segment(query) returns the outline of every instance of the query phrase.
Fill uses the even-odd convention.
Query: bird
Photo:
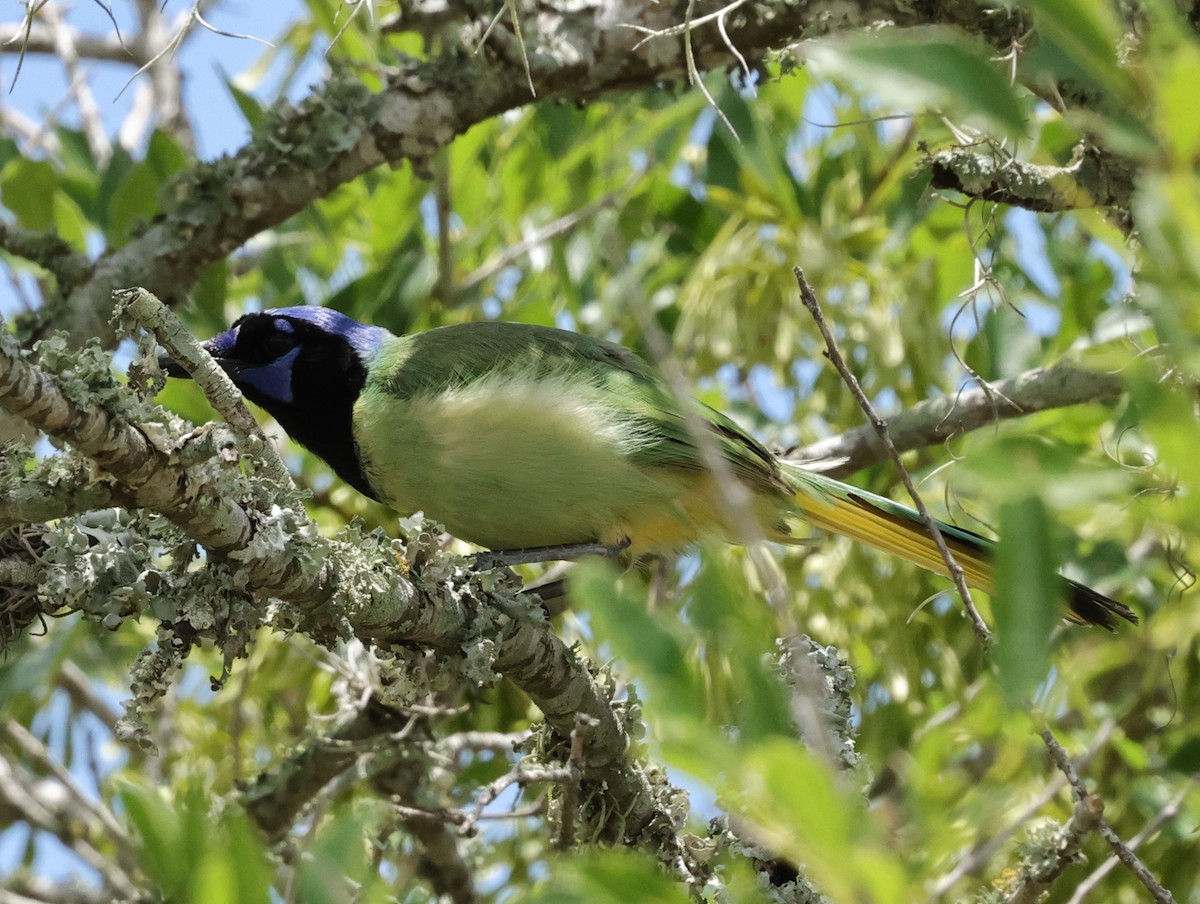
[[[247,399],[269,413],[291,438],[320,457],[351,487],[407,516],[421,511],[459,539],[493,550],[596,548],[633,558],[684,549],[707,535],[735,540],[745,534],[719,498],[719,487],[702,445],[716,451],[725,469],[749,491],[751,513],[766,539],[783,543],[809,542],[804,524],[851,538],[948,577],[947,566],[919,514],[906,506],[781,459],[726,415],[693,399],[680,399],[649,364],[621,345],[579,333],[530,324],[495,321],[461,323],[398,336],[332,309],[309,304],[246,314],[202,345]],[[941,521],[938,526],[970,586],[989,592],[994,588],[992,540]],[[1131,608],[1078,582],[1062,578],[1068,620],[1115,630],[1120,620],[1138,622]],[[169,376],[191,376],[167,355],[159,361]]]

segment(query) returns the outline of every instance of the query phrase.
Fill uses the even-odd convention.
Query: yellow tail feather
[[[949,577],[948,569],[930,534],[922,524],[890,515],[866,504],[833,496],[820,498],[804,493],[796,493],[793,498],[803,518],[812,525],[861,542],[910,562],[939,575]],[[944,534],[944,539],[964,573],[968,585],[990,593],[994,585],[992,569],[986,550],[982,546],[972,547],[960,539]]]

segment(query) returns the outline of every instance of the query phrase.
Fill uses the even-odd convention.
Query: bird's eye
[[[293,336],[285,333],[275,332],[266,337],[263,344],[263,348],[272,359],[282,356],[292,349],[296,341]]]

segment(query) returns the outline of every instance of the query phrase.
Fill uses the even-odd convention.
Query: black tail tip
[[[1079,624],[1100,626],[1115,633],[1122,619],[1133,624],[1139,624],[1139,619],[1132,609],[1120,602],[1112,599],[1082,584],[1068,580],[1070,619]]]

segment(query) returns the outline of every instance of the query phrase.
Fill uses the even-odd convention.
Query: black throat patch
[[[340,478],[371,499],[378,499],[362,470],[352,428],[353,408],[366,381],[366,365],[346,339],[302,320],[251,315],[239,321],[237,338],[225,367],[246,397],[269,412],[292,438],[328,463]],[[288,329],[280,330],[280,319],[287,319]],[[291,347],[282,352],[284,343]]]

